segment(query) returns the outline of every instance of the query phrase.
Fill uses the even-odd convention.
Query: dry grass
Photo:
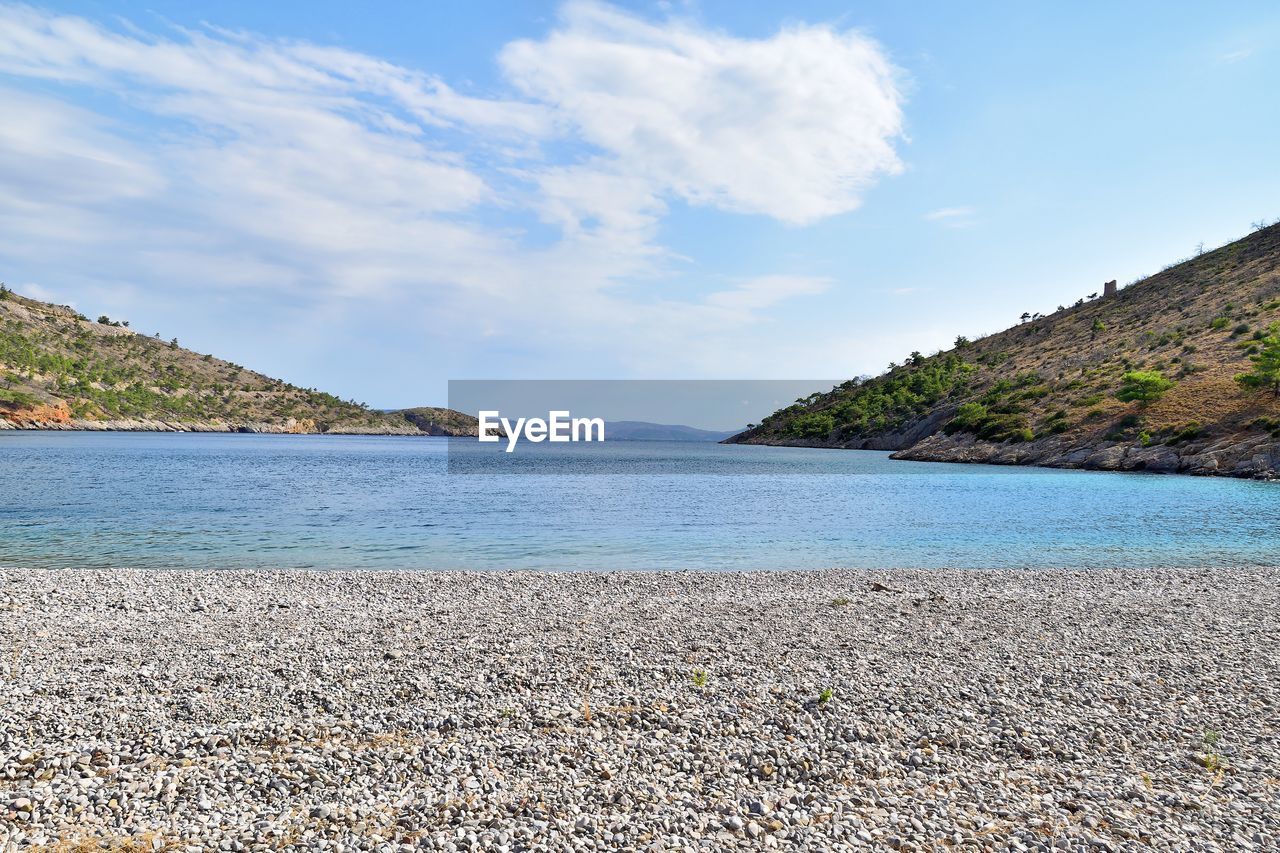
[[[127,836],[88,835],[61,838],[47,844],[30,846],[25,849],[42,853],[134,853],[134,851],[162,851],[186,849],[180,841],[166,839],[158,833],[145,832],[137,835]]]
[[[972,397],[979,397],[998,381],[1029,373],[1038,374],[1049,393],[1024,403],[1028,422],[1037,427],[1058,410],[1066,410],[1073,435],[1089,436],[1106,434],[1125,415],[1140,416],[1146,431],[1177,430],[1194,421],[1221,435],[1246,430],[1255,418],[1280,416],[1280,399],[1270,394],[1245,391],[1233,378],[1250,367],[1247,349],[1254,333],[1280,321],[1280,226],[1273,226],[1227,246],[1182,263],[1122,289],[1115,297],[1095,299],[974,342],[964,357],[983,365],[974,381]],[[1126,370],[1158,370],[1176,383],[1162,399],[1146,408],[1114,399]],[[1225,328],[1213,328],[1213,320],[1226,316]],[[1080,402],[1099,395],[1102,399],[1086,407]],[[1103,416],[1084,417],[1096,408]],[[1238,326],[1248,326],[1248,332],[1235,333]],[[1096,321],[1106,328],[1096,332]]]

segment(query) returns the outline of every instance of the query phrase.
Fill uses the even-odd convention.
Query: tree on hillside
[[[1135,401],[1144,407],[1160,399],[1167,390],[1172,387],[1173,382],[1167,379],[1158,371],[1129,371],[1124,374],[1121,386],[1116,395],[1118,399],[1128,402]]]
[[[1262,349],[1249,357],[1255,366],[1250,372],[1237,375],[1236,380],[1247,388],[1261,389],[1270,388],[1276,396],[1280,396],[1280,324],[1273,324],[1269,330],[1269,334],[1258,342]]]
[[[835,421],[831,415],[819,413],[808,413],[797,418],[790,424],[790,431],[795,435],[806,438],[824,438],[835,429]]]

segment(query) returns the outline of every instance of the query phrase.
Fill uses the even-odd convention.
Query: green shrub
[[[1221,330],[1226,328],[1230,323],[1230,317],[1220,316],[1213,319],[1210,324],[1210,328],[1214,330]]]
[[[1070,427],[1065,411],[1059,410],[1051,415],[1042,425],[1040,431],[1040,435],[1056,435],[1066,432]]]
[[[1182,364],[1179,374],[1181,376],[1188,376],[1206,371],[1206,367],[1190,360],[1186,360]]]
[[[1236,381],[1247,388],[1258,389],[1271,389],[1276,396],[1280,396],[1280,324],[1273,324],[1269,330],[1269,334],[1260,341],[1260,350],[1249,355],[1254,367],[1250,372],[1236,375]]]
[[[1263,416],[1256,419],[1250,423],[1250,426],[1256,429],[1269,432],[1272,436],[1280,437],[1280,418],[1270,417]]]
[[[996,412],[977,402],[962,404],[953,418],[944,428],[945,433],[968,432],[983,440],[1002,442],[1007,441],[1024,441],[1033,439],[1033,433],[1027,425],[1025,417],[1021,413],[1013,412]]]
[[[39,399],[29,393],[4,389],[0,389],[0,403],[4,403],[26,408],[35,406],[39,404]]]
[[[1085,408],[1097,405],[1105,399],[1106,395],[1100,392],[1082,398],[1071,401],[1070,405],[1080,408]]]
[[[831,415],[822,413],[809,413],[798,417],[790,423],[790,432],[794,435],[804,438],[822,438],[827,436],[835,429],[835,420]]]
[[[1129,414],[1118,420],[1114,425],[1113,429],[1104,436],[1108,441],[1119,441],[1131,438],[1142,431],[1143,418],[1139,415]]]
[[[1192,421],[1177,430],[1166,442],[1166,444],[1173,445],[1192,440],[1198,437],[1203,433],[1203,429],[1198,422]]]
[[[969,402],[960,406],[952,420],[945,426],[944,431],[950,434],[957,432],[976,432],[987,420],[989,415],[985,406],[980,403]]]
[[[844,436],[895,429],[930,410],[941,400],[962,392],[976,367],[965,362],[954,354],[924,358],[920,363],[899,368],[892,373],[864,381],[847,381],[826,394],[819,394],[778,411],[767,417],[760,427],[766,431],[795,436],[826,435],[834,429]],[[820,414],[834,419],[830,428],[826,423],[807,419],[812,414]]]
[[[1167,390],[1174,384],[1158,371],[1151,371],[1129,371],[1124,374],[1121,386],[1116,395],[1118,399],[1126,402],[1135,401],[1141,405],[1146,406],[1160,399]]]

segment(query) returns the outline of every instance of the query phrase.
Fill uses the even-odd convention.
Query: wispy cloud
[[[962,206],[937,209],[924,214],[924,219],[931,222],[935,222],[949,228],[959,228],[968,227],[976,223],[976,216],[977,212],[973,207]]]
[[[802,225],[857,208],[867,186],[902,169],[894,148],[902,133],[901,99],[893,69],[877,43],[855,31],[794,24],[765,39],[740,39],[675,18],[654,22],[597,2],[571,2],[545,37],[512,42],[497,57],[510,88],[481,96],[460,93],[436,75],[349,50],[211,28],[149,32],[18,6],[0,6],[0,108],[22,120],[0,122],[0,253],[69,280],[133,284],[142,292],[187,288],[193,295],[238,288],[305,301],[321,316],[339,316],[343,299],[364,295],[418,306],[411,314],[438,334],[509,339],[525,348],[553,339],[577,346],[633,347],[639,363],[654,339],[682,333],[732,349],[733,335],[779,301],[825,288],[821,280],[789,275],[765,276],[707,296],[709,280],[682,299],[657,304],[630,296],[648,280],[685,272],[658,237],[671,201]],[[670,322],[681,309],[703,326]]]
[[[900,100],[893,70],[876,43],[855,32],[839,32],[827,27],[791,27],[766,40],[749,41],[700,30],[676,20],[655,24],[600,4],[577,2],[565,7],[559,26],[544,39],[512,42],[501,53],[501,64],[519,90],[537,102],[556,105],[557,115],[575,134],[604,153],[579,168],[622,172],[643,178],[661,193],[728,210],[763,214],[800,225],[857,207],[861,191],[876,177],[901,171],[893,144],[902,131]]]
[[[818,294],[827,290],[832,283],[830,279],[814,277],[781,275],[758,277],[741,282],[734,289],[714,292],[707,297],[705,304],[739,310],[754,310],[768,307],[796,296]]]

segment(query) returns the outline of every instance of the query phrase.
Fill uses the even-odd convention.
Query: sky
[[[0,7],[0,279],[19,292],[108,316],[292,382],[385,408],[445,403],[448,379],[777,379],[874,374],[913,351],[932,352],[1094,293],[1109,278],[1126,282],[1280,216],[1280,7],[1273,3],[1135,3],[665,2],[205,2],[81,2]]]

